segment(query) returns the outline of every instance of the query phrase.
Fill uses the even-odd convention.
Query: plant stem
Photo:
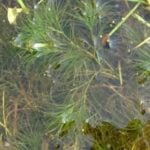
[[[28,14],[29,12],[29,10],[24,3],[23,0],[17,0],[17,1],[20,5],[24,12]]]
[[[7,127],[7,123],[5,115],[5,91],[3,91],[2,98],[2,107],[3,121],[3,125],[0,121],[0,126],[3,126],[6,132],[7,135],[9,133],[10,135],[10,133]]]
[[[122,17],[122,21],[117,24],[117,26],[113,29],[112,30],[109,34],[109,36],[113,36],[111,35],[116,32],[119,28],[119,26],[120,28],[122,24],[133,14],[136,9],[140,6],[141,2],[138,2],[133,9],[131,9],[129,13],[123,18]]]
[[[150,23],[145,20],[140,16],[137,14],[133,14],[133,17],[137,19],[139,21],[145,25],[150,28]]]

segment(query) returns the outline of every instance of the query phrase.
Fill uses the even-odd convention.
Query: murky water
[[[40,16],[40,5],[35,11],[35,15],[29,24],[25,24],[26,27],[22,33],[17,33],[23,29],[21,19],[17,18],[21,23],[16,25],[9,25],[7,18],[7,7],[17,4],[13,1],[8,3],[0,0],[0,58],[0,96],[5,98],[7,117],[8,125],[11,135],[1,124],[4,124],[3,119],[0,120],[0,134],[10,137],[10,142],[15,149],[15,142],[19,141],[30,150],[34,144],[38,147],[40,142],[42,146],[42,150],[55,149],[91,149],[92,146],[94,150],[101,149],[107,150],[116,148],[119,150],[132,148],[136,150],[138,144],[149,138],[149,123],[147,123],[150,119],[150,81],[146,79],[145,81],[139,79],[138,71],[135,66],[138,55],[134,48],[141,40],[139,39],[144,39],[150,35],[149,28],[140,23],[131,16],[109,39],[107,47],[102,38],[109,33],[128,12],[135,5],[124,0],[114,0],[107,3],[113,12],[108,11],[100,21],[90,31],[85,24],[82,24],[82,20],[71,22],[73,29],[69,31],[69,23],[73,16],[69,14],[70,19],[63,28],[65,34],[65,38],[59,32],[55,31],[48,33],[47,26],[41,28],[40,23],[44,26],[48,21],[43,20],[43,24],[38,22],[38,17],[36,17],[36,13]],[[40,54],[41,49],[36,49],[35,44],[39,46],[39,42],[46,40],[52,45],[46,38],[54,37],[58,48],[62,53],[50,56],[47,52],[45,57]],[[79,8],[78,2],[72,1],[71,12],[78,11],[83,18],[84,14]],[[139,9],[139,14],[147,20],[149,20],[149,16],[143,4]],[[25,51],[31,47],[39,52],[39,53],[32,56],[30,51]],[[4,118],[3,113],[3,102],[1,102],[0,111],[1,118]],[[97,62],[90,58],[94,51],[96,51],[96,58]],[[30,2],[27,7],[34,8],[36,1]],[[78,55],[78,49],[77,44],[83,51],[82,56]],[[37,59],[30,65],[25,65],[26,61]],[[48,7],[53,1],[49,0],[48,4],[43,11],[45,14]],[[70,38],[76,44],[71,47],[69,42]],[[73,49],[69,54],[65,47],[68,47]],[[31,139],[35,139],[35,143],[29,143]],[[21,44],[17,46],[16,37]],[[19,35],[27,36],[22,40]],[[61,2],[62,8],[66,1]],[[97,1],[97,7],[100,7],[99,1]],[[83,67],[79,68],[81,63],[83,63]],[[147,133],[143,132],[141,137],[141,132],[147,130]],[[16,141],[11,139],[14,135]],[[135,143],[135,147],[133,148],[132,142]],[[143,49],[150,46],[147,44]],[[57,40],[63,42],[58,44]],[[37,135],[41,137],[36,140]],[[101,4],[107,1],[102,0]],[[75,69],[74,73],[70,68]],[[20,134],[21,139],[17,140]],[[84,2],[80,2],[84,7]],[[130,144],[128,137],[132,141]],[[73,51],[75,46],[77,50]],[[69,59],[65,59],[68,55]],[[74,62],[77,63],[74,67]],[[58,133],[53,135],[53,132]],[[74,37],[72,38],[72,31]]]

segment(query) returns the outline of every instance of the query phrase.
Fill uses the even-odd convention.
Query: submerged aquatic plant
[[[16,137],[16,147],[19,149],[40,149],[43,141],[43,135],[46,139],[46,150],[50,144],[51,136],[53,136],[57,139],[63,139],[60,143],[66,141],[62,138],[72,138],[68,144],[72,148],[80,149],[81,139],[85,132],[84,125],[89,124],[91,128],[96,128],[101,122],[106,121],[114,124],[120,127],[125,126],[130,119],[137,118],[144,119],[138,107],[140,100],[135,98],[137,91],[137,84],[134,82],[132,74],[129,69],[130,64],[127,60],[128,41],[122,38],[128,39],[124,32],[124,28],[118,28],[115,32],[112,37],[109,37],[104,40],[105,35],[108,35],[112,29],[112,23],[114,19],[118,22],[120,16],[115,15],[115,11],[112,6],[113,2],[106,3],[102,0],[98,1],[90,0],[86,1],[76,0],[59,1],[47,0],[40,3],[29,13],[26,21],[21,21],[22,25],[19,29],[17,37],[12,44],[17,47],[17,53],[20,58],[28,64],[21,63],[22,66],[17,66],[17,70],[12,70],[11,74],[15,75],[14,80],[10,80],[10,75],[6,73],[6,77],[3,81],[9,81],[14,84],[7,89],[13,89],[16,93],[15,100],[17,107],[13,107],[15,112],[19,112],[17,116],[19,119],[13,119],[15,126],[14,134]],[[111,148],[110,141],[114,137],[110,135],[107,141],[107,137],[109,133],[116,135],[116,130],[107,123],[102,128],[101,132],[103,139],[96,142],[95,147],[101,149]],[[134,36],[135,41],[128,46],[139,44],[136,40],[140,36]],[[119,144],[123,145],[125,141],[121,141]],[[25,119],[28,123],[24,125]],[[131,36],[134,35],[130,32]],[[116,143],[113,144],[114,148]]]
[[[31,115],[30,118],[23,118],[27,121],[26,122],[25,124],[21,124],[18,134],[16,136],[15,146],[17,149],[24,150],[29,150],[27,149],[36,150],[41,149],[42,142],[44,135],[44,123],[43,126],[41,120],[39,120],[40,116],[40,114],[37,115],[35,112],[31,112],[30,115]],[[34,117],[32,116],[33,114],[34,116]],[[31,119],[33,120],[30,120]]]
[[[133,61],[134,59],[134,63],[133,65],[137,72],[137,75],[139,79],[139,83],[143,83],[148,80],[149,80],[150,72],[150,46],[149,33],[150,35],[149,29],[150,28],[145,25],[144,27],[138,20],[135,21],[140,24],[133,29],[132,29],[128,26],[126,31],[127,35],[128,33],[128,38],[130,41],[131,45],[130,49],[129,47],[132,57]],[[138,29],[138,33],[137,31]]]
[[[123,80],[123,65],[121,56],[119,56],[115,50],[121,48],[116,48],[111,50],[104,48],[100,36],[110,31],[109,20],[113,20],[114,16],[107,12],[112,9],[109,4],[102,4],[102,0],[98,2],[89,0],[85,2],[81,1],[75,1],[72,5],[71,1],[51,3],[53,2],[42,3],[37,9],[33,10],[33,14],[29,20],[21,28],[21,32],[15,41],[15,44],[24,48],[32,60],[36,60],[45,65],[49,66],[47,70],[49,76],[53,81],[53,87],[51,91],[51,101],[56,102],[56,109],[57,111],[57,106],[62,104],[64,108],[57,113],[52,124],[51,122],[49,127],[55,127],[58,129],[56,125],[63,123],[64,117],[67,122],[73,121],[78,122],[78,119],[75,118],[78,113],[85,119],[80,119],[81,123],[87,120],[94,124],[94,120],[100,121],[103,120],[110,121],[118,125],[124,124],[128,120],[134,116],[134,114],[139,112],[134,107],[134,103],[130,99],[129,93],[124,95],[122,90]],[[72,108],[66,109],[64,103],[66,100],[70,107],[70,103]],[[84,109],[87,114],[86,116],[83,112]],[[54,122],[55,124],[51,126]]]

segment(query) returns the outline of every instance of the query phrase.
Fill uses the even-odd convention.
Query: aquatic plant
[[[141,97],[137,94],[139,90],[138,84],[134,78],[136,69],[147,71],[148,65],[144,65],[149,61],[146,47],[143,55],[136,53],[136,48],[143,38],[140,33],[130,28],[130,17],[134,16],[135,11],[140,9],[141,1],[128,11],[124,21],[121,18],[122,9],[119,16],[115,10],[115,1],[108,2],[91,0],[85,1],[78,0],[74,1],[58,1],[47,0],[41,1],[18,23],[17,30],[18,36],[11,41],[10,46],[6,55],[13,49],[14,55],[11,56],[6,63],[6,69],[4,63],[1,71],[1,89],[7,91],[7,96],[11,97],[11,101],[6,101],[10,107],[6,109],[8,121],[8,127],[2,128],[7,132],[7,128],[12,134],[7,134],[8,137],[15,136],[14,146],[18,149],[41,149],[45,150],[49,149],[51,144],[54,145],[53,149],[60,147],[74,149],[82,149],[87,142],[93,149],[128,148],[135,148],[139,144],[138,140],[144,142],[141,133],[143,129],[143,122],[133,120],[133,125],[131,130],[126,125],[128,121],[137,118],[143,121],[147,120],[141,104]],[[11,67],[9,62],[13,60],[15,68]],[[115,139],[119,134],[120,140],[117,144]],[[92,136],[92,138],[84,138],[84,136]],[[124,2],[118,4],[125,6]],[[132,65],[133,60],[137,65]],[[9,124],[13,121],[13,127]],[[103,137],[98,137],[99,133]],[[132,134],[128,133],[129,129]],[[83,137],[86,141],[82,141]],[[69,142],[65,141],[69,138]],[[127,141],[131,138],[131,142]],[[137,28],[141,27],[138,24]]]

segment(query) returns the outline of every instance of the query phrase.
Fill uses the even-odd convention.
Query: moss
[[[139,120],[131,120],[126,127],[122,128],[117,128],[111,124],[106,122],[101,123],[99,126],[93,127],[92,127],[88,124],[85,125],[85,130],[84,134],[88,135],[92,135],[92,136],[94,139],[93,146],[93,150],[97,150],[99,148],[108,150],[106,149],[117,150],[122,150],[126,149],[128,150],[132,149],[137,150],[148,150],[149,141],[150,137],[150,126],[149,122],[148,122],[144,124]]]

